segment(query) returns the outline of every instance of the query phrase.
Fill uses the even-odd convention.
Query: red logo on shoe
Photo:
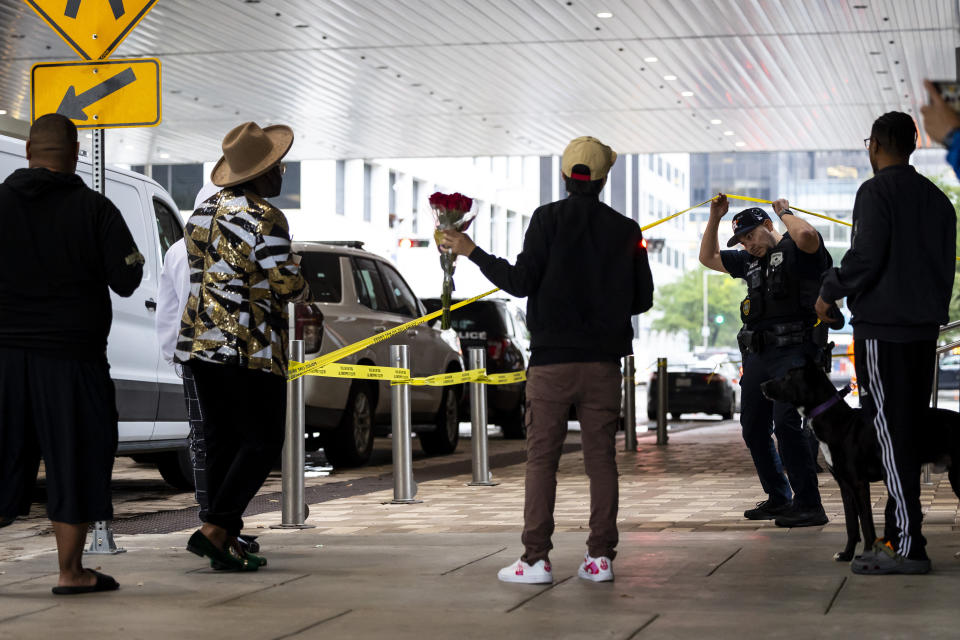
[[[521,562],[518,562],[517,568],[515,574],[516,575],[520,576],[524,575],[523,567]]]
[[[549,562],[545,562],[544,566],[544,570],[549,573],[552,569],[551,570],[551,565]]]
[[[590,564],[585,567],[588,572],[595,575],[599,573],[599,569],[597,567],[595,562],[591,562]]]
[[[600,566],[601,570],[607,570],[609,566],[606,560],[607,559],[601,559]]]

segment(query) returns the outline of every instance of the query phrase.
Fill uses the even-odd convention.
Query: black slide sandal
[[[85,571],[96,575],[96,584],[87,586],[57,586],[52,588],[52,593],[56,595],[74,595],[88,593],[107,591],[113,591],[119,589],[119,585],[113,577],[87,568]]]

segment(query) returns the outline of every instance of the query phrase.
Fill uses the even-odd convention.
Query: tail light
[[[490,360],[498,360],[503,357],[510,345],[510,339],[488,339],[487,344],[487,355]]]
[[[319,351],[322,343],[323,329],[323,316],[319,309],[311,304],[297,304],[295,307],[295,339],[303,340],[305,353],[314,353]]]

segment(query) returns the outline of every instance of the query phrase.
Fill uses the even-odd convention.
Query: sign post
[[[29,0],[24,1],[72,48],[87,62],[68,61],[36,64],[31,71],[31,123],[44,114],[59,113],[71,119],[79,129],[92,129],[92,188],[105,196],[105,128],[147,126],[157,126],[161,120],[161,70],[159,60],[146,58],[106,60],[158,1],[156,0]],[[94,524],[93,540],[87,552],[112,554],[124,551],[117,548],[108,522],[99,521]]]

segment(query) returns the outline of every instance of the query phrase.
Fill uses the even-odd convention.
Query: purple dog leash
[[[822,414],[839,402],[852,391],[851,386],[847,384],[828,400],[814,408],[807,416],[808,419],[812,419]]]

